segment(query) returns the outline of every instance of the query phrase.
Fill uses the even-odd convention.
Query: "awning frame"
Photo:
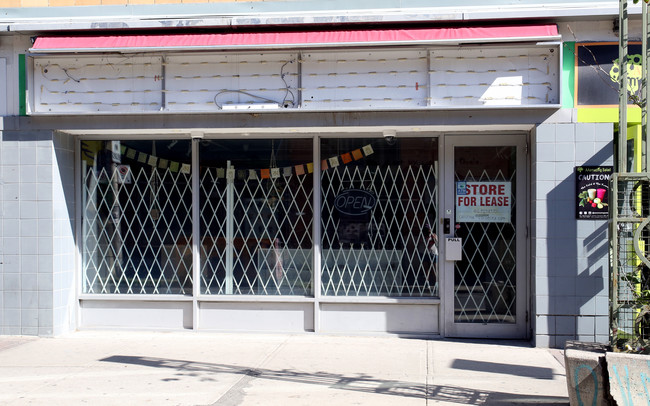
[[[54,53],[134,53],[157,52],[272,49],[279,50],[288,49],[393,46],[444,45],[522,42],[541,42],[556,41],[561,39],[555,24],[532,25],[466,26],[392,29],[377,29],[296,31],[217,33],[114,35],[38,36],[29,52],[33,54]]]

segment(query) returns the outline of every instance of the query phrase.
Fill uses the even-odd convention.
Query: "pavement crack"
[[[213,406],[231,406],[242,405],[245,395],[244,390],[250,385],[251,381],[262,374],[261,371],[254,369],[247,369],[242,371],[244,375],[225,393],[215,402],[210,405]]]
[[[255,378],[262,376],[263,373],[260,369],[287,344],[290,337],[288,337],[280,343],[267,354],[263,358],[254,368],[242,368],[241,372],[243,375],[231,388],[214,402],[209,406],[235,406],[243,404],[246,389]]]

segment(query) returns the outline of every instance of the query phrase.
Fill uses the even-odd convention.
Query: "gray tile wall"
[[[74,220],[74,138],[68,135],[57,133],[54,136],[54,155],[55,162],[52,167],[53,173],[53,235],[51,239],[52,243],[53,265],[53,321],[54,335],[62,334],[75,329],[76,324],[75,320],[76,310],[75,299],[76,298]]]
[[[534,331],[537,347],[563,347],[566,340],[574,340],[607,342],[609,332],[608,321],[609,279],[607,221],[575,220],[575,187],[574,171],[576,166],[587,165],[613,165],[613,125],[588,123],[540,124],[533,135],[532,168],[533,182],[532,241]]]
[[[65,324],[61,315],[63,307],[68,312],[73,308],[70,295],[74,287],[74,242],[72,238],[72,212],[74,197],[73,176],[74,160],[72,141],[62,142],[49,131],[37,132],[5,132],[1,133],[0,148],[0,334],[48,336],[68,331],[70,323]]]

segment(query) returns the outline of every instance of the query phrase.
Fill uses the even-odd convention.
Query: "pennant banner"
[[[293,166],[284,167],[280,168],[276,167],[272,168],[240,170],[221,168],[216,168],[216,177],[220,179],[226,178],[229,180],[237,179],[242,180],[246,179],[251,180],[260,178],[265,179],[275,179],[282,176],[289,177],[294,173],[299,176],[313,173],[314,167],[314,163],[306,163]],[[138,151],[124,145],[120,145],[120,153],[127,158],[147,165],[185,174],[191,173],[191,165],[157,157],[153,155]],[[373,154],[374,150],[371,144],[367,144],[361,148],[322,160],[321,165],[322,171],[348,164]],[[93,160],[93,152],[92,148],[87,148],[87,141],[82,141],[82,154],[85,160]]]

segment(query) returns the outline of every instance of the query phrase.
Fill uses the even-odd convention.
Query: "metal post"
[[[618,149],[618,172],[627,172],[627,114],[628,94],[627,90],[628,86],[627,70],[628,50],[628,27],[627,0],[620,0],[619,3],[619,97],[619,126]]]
[[[234,242],[234,179],[227,175],[227,189],[226,188],[227,209],[226,236],[226,273],[225,288],[226,294],[233,294],[233,282]],[[231,165],[231,161],[227,161],[227,174],[234,168]]]
[[[199,314],[200,310],[199,301],[199,297],[201,293],[201,274],[200,270],[201,264],[201,256],[200,252],[201,248],[200,221],[200,184],[199,139],[191,138],[191,163],[192,167],[190,176],[192,195],[192,285],[193,330],[200,329],[200,319]]]
[[[648,53],[648,37],[650,34],[650,20],[648,17],[648,4],[644,1],[642,1],[642,26],[643,31],[642,36],[642,62],[643,66],[642,71],[642,92],[641,96],[642,118],[642,140],[645,144],[644,157],[642,161],[642,171],[646,172],[650,171],[650,142],[648,142],[648,97],[649,93],[648,84],[648,73],[650,65],[650,56]]]
[[[313,280],[314,310],[314,333],[320,333],[320,321],[321,278],[322,267],[321,260],[321,252],[322,248],[321,241],[321,204],[322,199],[321,192],[321,177],[320,154],[320,138],[314,135],[313,142],[313,160],[314,164],[313,181],[313,212],[312,235],[313,242],[312,244],[313,272],[312,276]]]
[[[611,256],[609,284],[610,300],[609,312],[610,326],[610,332],[617,323],[616,316],[616,311],[618,307],[618,269],[619,253],[618,218],[617,214],[620,210],[617,206],[620,199],[618,193],[618,173],[614,173],[611,179],[611,196],[609,208],[609,214],[611,221],[609,225],[609,239]],[[610,335],[610,345],[615,345],[614,340],[616,335]]]

